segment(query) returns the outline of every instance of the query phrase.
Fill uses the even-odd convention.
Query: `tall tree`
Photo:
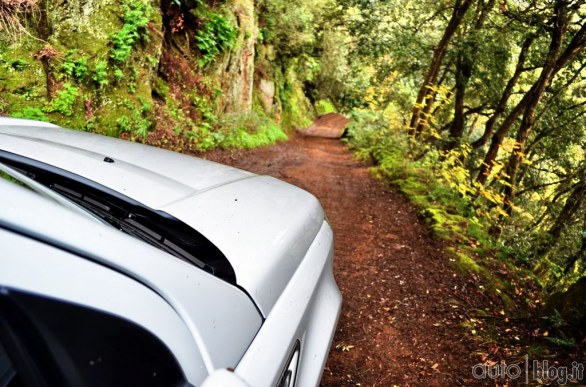
[[[502,93],[493,113],[486,122],[484,131],[481,137],[480,137],[471,144],[473,148],[478,148],[484,146],[491,137],[494,131],[494,127],[497,122],[505,112],[510,99],[521,75],[526,71],[525,64],[527,53],[535,38],[535,34],[530,33],[525,38],[520,51],[514,73],[508,81],[506,87]],[[480,181],[484,184],[484,179],[480,179],[480,176],[484,176],[488,171],[481,166],[481,171],[479,175]]]
[[[512,185],[506,188],[506,197],[510,202],[514,197],[517,171],[523,155],[524,146],[535,123],[535,112],[545,93],[556,75],[582,52],[586,46],[585,36],[586,32],[586,25],[582,25],[574,35],[571,41],[563,51],[563,42],[571,32],[571,18],[576,15],[576,9],[571,2],[559,1],[554,4],[554,12],[551,19],[543,21],[544,30],[549,30],[550,40],[549,47],[543,63],[540,75],[521,99],[505,118],[492,136],[489,148],[481,165],[477,180],[480,184],[485,184],[496,159],[499,150],[505,138],[519,118],[523,117],[516,138],[517,143],[514,151],[509,158],[507,165],[508,182]],[[530,19],[533,24],[534,19]]]
[[[560,54],[564,39],[568,33],[571,20],[575,12],[569,12],[568,3],[561,1],[555,4],[556,13],[550,47],[543,70],[536,84],[534,85],[535,89],[525,109],[521,123],[517,133],[515,147],[508,160],[507,167],[508,183],[505,188],[505,197],[506,209],[510,212],[511,206],[514,199],[517,187],[517,175],[521,161],[524,156],[525,146],[531,132],[535,124],[536,109],[545,92],[558,72],[575,59],[586,47],[586,23],[576,32],[571,41],[561,55]]]
[[[471,31],[467,32],[469,39],[465,39],[457,55],[455,73],[455,93],[454,118],[450,127],[448,142],[446,148],[451,150],[459,144],[464,133],[465,127],[465,119],[464,108],[468,84],[473,72],[474,64],[474,54],[475,40],[478,39],[485,21],[495,4],[495,0],[479,1],[476,19]]]
[[[433,56],[423,83],[419,90],[412,112],[409,128],[410,135],[416,135],[420,133],[422,129],[422,121],[424,118],[422,112],[422,107],[430,105],[435,97],[435,93],[432,88],[436,82],[441,65],[451,40],[463,20],[466,13],[475,0],[456,0],[453,9],[451,17],[438,44],[434,49]]]

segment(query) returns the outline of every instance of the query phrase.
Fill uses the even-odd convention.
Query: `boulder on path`
[[[328,113],[317,118],[309,127],[300,130],[298,131],[304,135],[309,136],[331,138],[340,138],[349,122],[349,118],[339,113]]]

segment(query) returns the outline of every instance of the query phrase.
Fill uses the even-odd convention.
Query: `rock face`
[[[259,86],[259,90],[261,94],[261,101],[263,108],[266,112],[270,112],[272,110],[275,97],[275,82],[271,80],[260,79]]]
[[[279,58],[274,48],[258,43],[259,31],[254,0],[231,0],[216,6],[196,2],[163,0],[41,0],[39,15],[30,15],[28,34],[15,42],[0,36],[0,114],[47,120],[64,126],[118,136],[131,134],[134,139],[142,140],[162,126],[168,133],[180,136],[192,136],[199,131],[205,134],[217,126],[217,118],[226,114],[245,115],[252,111],[279,122],[282,114],[284,124],[289,127],[306,125],[313,112],[312,106],[303,93],[303,83],[296,77],[296,60]],[[209,13],[223,16],[238,32],[230,49],[218,53],[211,62],[203,67],[197,62],[201,56],[198,35],[210,20]],[[120,59],[113,53],[122,46],[129,54]],[[204,12],[190,17],[193,7],[204,7]]]
[[[230,2],[229,7],[233,10],[233,15],[239,30],[237,40],[234,48],[227,56],[227,57],[216,70],[216,77],[221,80],[221,87],[224,93],[219,110],[224,113],[233,113],[246,112],[250,111],[252,104],[254,74],[255,44],[257,38],[258,32],[255,20],[254,5],[253,0],[235,0]]]
[[[82,49],[90,55],[105,55],[108,49],[108,44],[111,34],[120,29],[120,20],[118,16],[121,12],[119,3],[114,0],[58,0],[46,2],[48,9],[46,15],[50,33],[48,40],[54,48]]]

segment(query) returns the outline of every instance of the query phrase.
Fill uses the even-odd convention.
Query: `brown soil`
[[[471,335],[466,334],[461,326],[469,307],[492,303],[476,285],[475,278],[461,275],[452,269],[440,243],[434,240],[418,217],[418,211],[395,189],[372,178],[366,165],[357,162],[340,140],[294,134],[290,141],[251,151],[219,152],[208,153],[205,157],[261,174],[272,175],[310,191],[319,198],[335,231],[335,276],[344,298],[340,320],[322,380],[322,386],[390,386],[397,385],[446,386],[479,384],[472,377],[470,368],[481,360],[472,354],[476,346]]]

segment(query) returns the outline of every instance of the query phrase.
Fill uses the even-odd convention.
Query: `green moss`
[[[465,253],[457,251],[456,250],[455,254],[457,258],[455,262],[455,266],[463,273],[470,273],[470,272],[474,273],[479,274],[483,272],[483,268],[473,259]]]
[[[0,95],[2,98],[4,106],[3,110],[9,113],[20,111],[26,106],[40,107],[46,100],[47,92],[45,81],[46,77],[42,64],[34,58],[34,53],[41,48],[40,43],[35,41],[29,37],[23,36],[20,44],[9,45],[5,43],[0,44]]]
[[[152,91],[153,95],[158,97],[165,102],[170,95],[170,90],[168,85],[164,80],[159,77],[156,77],[153,83],[153,86]]]
[[[282,125],[289,129],[294,129],[303,128],[309,126],[313,120],[314,115],[313,108],[304,93],[303,83],[299,79],[297,75],[297,60],[292,60],[285,72],[283,82],[279,88],[279,95],[282,108]]]
[[[125,128],[123,116],[138,122],[128,124],[135,128],[146,128],[134,115],[138,110],[141,120],[152,121],[152,112],[144,113],[140,107],[146,103],[152,106],[150,81],[156,68],[152,61],[159,58],[162,35],[154,34],[152,41],[146,42],[146,25],[151,22],[153,29],[161,28],[162,21],[160,13],[153,10],[151,2],[140,0],[96,0],[86,4],[78,0],[71,0],[64,4],[60,0],[48,4],[48,15],[51,32],[48,40],[57,53],[67,53],[51,60],[49,70],[54,78],[70,84],[65,93],[58,91],[54,98],[45,108],[50,119],[58,124],[76,129],[95,131],[99,133],[116,136],[121,133],[121,126]],[[71,91],[75,88],[78,92],[75,103],[71,104]],[[123,58],[125,63],[116,66],[112,63]],[[134,129],[132,133],[145,131],[142,129]],[[39,79],[47,79],[45,75]]]
[[[60,0],[47,3],[47,10],[48,22],[51,28],[51,34],[48,39],[49,43],[59,52],[66,52],[71,49],[81,49],[91,58],[106,58],[110,47],[108,46],[111,34],[120,29],[121,22],[118,16],[120,12],[118,3],[110,0],[96,0],[89,2],[81,0],[71,0],[67,2]]]

